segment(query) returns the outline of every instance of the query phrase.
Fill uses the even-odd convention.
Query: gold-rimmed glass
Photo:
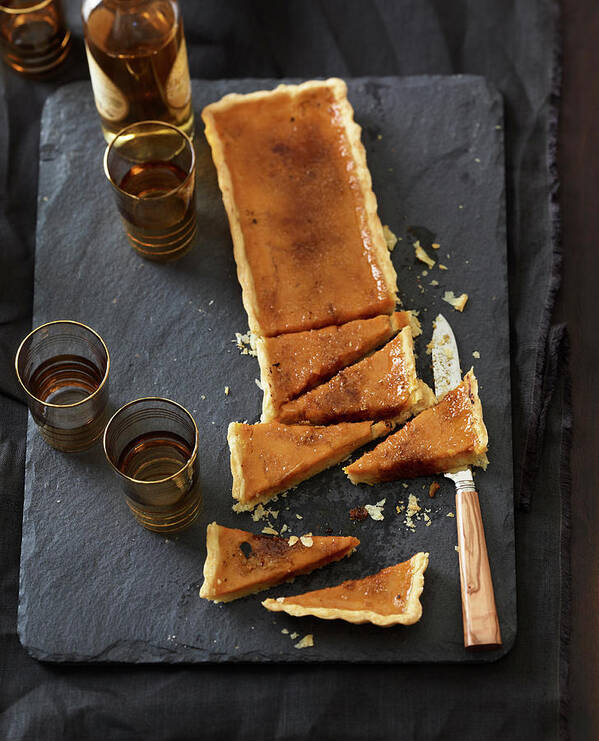
[[[196,234],[195,183],[195,153],[192,141],[180,128],[160,121],[140,121],[119,131],[106,149],[104,159],[105,174],[112,187],[127,236],[134,249],[144,258],[159,262],[169,262],[182,256],[192,247]]]
[[[19,73],[34,76],[43,75],[58,66],[66,57],[70,49],[71,34],[65,25],[63,9],[60,0],[0,0],[0,48],[4,61]]]
[[[70,320],[61,320],[47,323],[35,329],[24,338],[16,353],[15,368],[18,380],[26,393],[30,412],[43,437],[52,447],[65,452],[74,452],[89,448],[102,434],[107,419],[108,385],[110,359],[107,347],[99,334],[86,325]]]
[[[189,412],[178,403],[161,397],[148,397],[135,400],[125,405],[114,414],[106,426],[103,442],[106,458],[120,479],[125,493],[127,503],[138,522],[147,529],[159,532],[172,532],[183,529],[192,523],[200,511],[201,497],[198,479],[198,453],[199,437],[197,425]]]

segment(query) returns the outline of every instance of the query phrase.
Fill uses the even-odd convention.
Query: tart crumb
[[[225,386],[224,391],[225,395],[227,395],[227,397],[230,393],[230,388],[229,386]]]
[[[432,243],[432,245],[431,245],[433,249],[439,249],[440,247],[440,243]]]
[[[311,536],[312,535],[311,533],[307,533],[307,534],[300,537],[300,542],[306,547],[311,547],[313,544],[313,540]]]
[[[314,646],[313,634],[306,634],[298,643],[294,644],[294,648],[301,649]]]
[[[439,264],[439,269],[444,271],[448,270],[447,266],[446,266],[443,264]]]
[[[302,520],[303,518],[303,516],[299,514],[296,514],[296,518],[299,520]]]
[[[455,514],[452,512],[450,512],[445,516],[453,518],[455,517]]]
[[[363,507],[368,513],[372,520],[380,521],[384,519],[383,510],[386,500],[387,499],[383,499],[374,505],[367,504]]]
[[[350,519],[354,521],[362,521],[368,518],[368,512],[365,507],[361,506],[350,509]]]
[[[416,258],[427,265],[431,269],[435,264],[435,260],[432,259],[421,246],[418,240],[413,243]]]
[[[265,526],[262,530],[261,532],[264,534],[277,536],[278,532],[273,528],[269,526]]]
[[[298,536],[293,535],[289,537],[288,541],[288,545],[291,547],[296,544],[299,540]]]
[[[406,516],[404,520],[404,524],[410,529],[415,530],[415,524],[413,518],[416,515],[421,511],[418,498],[413,494],[409,494],[409,499],[406,512]]]
[[[383,225],[383,232],[387,247],[389,251],[393,251],[398,241],[398,239],[389,227],[388,225]]]
[[[281,631],[282,634],[287,635],[289,634],[289,630],[287,628],[283,628]]]
[[[264,392],[264,388],[261,381],[257,378],[255,378],[255,383],[260,390]]]
[[[430,498],[434,498],[436,493],[440,488],[440,484],[437,482],[432,482],[429,488],[429,496]]]
[[[290,638],[294,640],[299,637],[299,633],[295,632],[294,632],[290,634]]]
[[[452,291],[446,291],[443,296],[443,300],[450,304],[455,310],[462,312],[468,300],[468,294],[464,293],[457,297],[455,295]]]
[[[235,334],[235,339],[231,341],[234,342],[242,355],[248,355],[257,357],[257,352],[255,348],[256,336],[249,330],[244,334],[237,332]]]
[[[472,356],[476,359],[480,359],[480,352],[476,350],[474,352],[473,350]]]
[[[436,280],[434,279],[430,281],[430,285],[433,286],[438,286],[439,284],[440,283]]]

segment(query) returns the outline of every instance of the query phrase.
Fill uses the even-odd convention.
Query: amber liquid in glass
[[[193,450],[186,440],[174,433],[158,431],[144,434],[136,438],[127,445],[120,456],[117,466],[122,473],[131,478],[141,481],[156,481],[173,475],[182,469],[191,457]]]
[[[152,249],[159,249],[162,256],[173,250],[173,256],[180,256],[192,243],[196,233],[195,202],[184,187],[179,193],[171,193],[183,184],[188,177],[186,172],[171,162],[152,161],[135,165],[128,171],[119,183],[119,187],[128,194],[143,199],[142,202],[126,203],[121,210],[127,234],[134,242],[139,250],[147,250],[150,257]],[[188,187],[193,189],[193,183]]]
[[[81,356],[64,354],[54,357],[41,363],[32,374],[29,380],[28,387],[31,393],[37,398],[49,404],[65,405],[74,404],[83,400],[95,392],[99,387],[103,379],[105,371],[100,369],[88,359]]]
[[[61,5],[57,2],[53,2],[36,10],[19,14],[10,14],[0,11],[0,43],[5,61],[18,72],[34,76],[42,75],[58,66],[68,54],[71,34],[65,27]],[[2,3],[5,8],[27,11],[28,4],[14,0],[9,0]]]
[[[181,20],[172,4],[166,0],[142,3],[106,0],[92,10],[85,25],[85,34],[88,59],[95,99],[106,140],[110,142],[118,131],[132,123],[143,120],[160,120],[179,126],[189,137],[193,135],[194,122],[187,56]]]

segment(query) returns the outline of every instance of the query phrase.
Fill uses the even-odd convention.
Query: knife
[[[464,645],[468,648],[494,648],[501,645],[501,637],[478,495],[475,489],[471,469],[467,467],[459,472],[443,474],[456,484],[456,514],[464,639]],[[462,381],[457,344],[452,330],[446,319],[440,313],[435,320],[431,346],[435,391],[438,400]]]

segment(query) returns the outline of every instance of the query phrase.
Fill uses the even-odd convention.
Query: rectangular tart
[[[230,94],[204,108],[202,114],[230,226],[238,275],[251,331],[262,337],[307,330],[393,312],[396,300],[396,274],[388,252],[360,136],[361,128],[353,121],[353,110],[347,99],[347,87],[341,79],[278,86],[275,90],[255,92],[247,95]]]

